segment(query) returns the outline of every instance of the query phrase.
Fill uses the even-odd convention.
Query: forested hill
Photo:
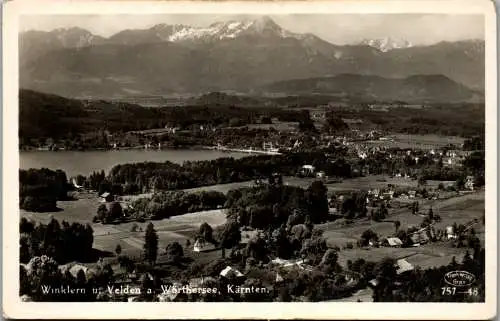
[[[158,126],[158,121],[162,119],[162,111],[158,109],[146,108],[137,105],[122,103],[114,103],[103,101],[88,102],[66,98],[59,96],[21,89],[19,93],[19,136],[23,139],[53,138],[53,139],[73,137],[83,133],[90,132],[100,128],[112,131],[126,131],[150,127],[154,128]]]
[[[343,96],[354,97],[362,97],[366,99],[387,100],[400,100],[410,102],[448,102],[471,101],[481,101],[484,99],[482,94],[454,81],[447,77],[442,75],[416,75],[405,78],[387,78],[370,75],[346,74],[342,74],[337,76],[329,77],[313,78],[290,80],[273,83],[267,86],[263,87],[264,91],[299,94],[304,93],[334,94]]]
[[[22,144],[29,145],[29,140],[42,140],[47,138],[58,139],[71,139],[83,134],[99,131],[119,132],[163,128],[167,126],[174,126],[188,129],[194,125],[210,125],[216,127],[222,127],[234,124],[241,125],[259,122],[263,116],[270,117],[276,117],[284,121],[299,120],[309,114],[298,110],[289,110],[270,107],[259,107],[245,108],[233,105],[238,102],[225,96],[224,103],[212,99],[214,95],[202,96],[201,101],[188,106],[155,108],[144,107],[128,103],[99,100],[90,101],[70,99],[54,95],[21,89],[19,93],[19,134]]]
[[[85,110],[81,101],[69,99],[54,95],[40,93],[29,90],[25,90],[21,89],[19,93],[19,135],[21,139],[26,138],[48,137],[57,138],[68,135],[81,133],[84,129],[82,120],[89,116]]]

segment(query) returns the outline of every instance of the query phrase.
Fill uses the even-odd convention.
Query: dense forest
[[[20,208],[31,211],[38,212],[57,211],[57,200],[68,200],[68,192],[70,189],[65,172],[58,170],[54,171],[46,168],[39,169],[19,170],[19,182]]]
[[[249,187],[232,190],[227,194],[227,200],[225,205],[228,209],[228,216],[235,219],[243,226],[249,226],[253,228],[265,229],[270,228],[277,228],[284,224],[286,224],[291,227],[298,224],[302,224],[307,221],[312,224],[316,224],[324,222],[328,219],[328,209],[327,188],[321,181],[315,181],[307,189],[279,184],[278,182],[274,182],[263,187]]]
[[[275,172],[294,176],[303,164],[312,163],[320,168],[325,167],[330,175],[337,176],[351,175],[348,163],[330,163],[323,153],[302,153],[282,155],[266,155],[252,156],[236,159],[230,157],[207,161],[186,162],[181,165],[169,162],[161,163],[145,162],[141,163],[116,165],[111,170],[107,178],[111,184],[137,184],[140,188],[157,189],[161,190],[193,188],[208,185],[229,183],[249,180],[260,177],[268,177]]]

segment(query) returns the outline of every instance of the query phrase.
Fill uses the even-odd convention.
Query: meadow
[[[463,258],[466,249],[452,247],[451,243],[447,241],[426,244],[420,247],[404,248],[381,247],[377,248],[356,248],[356,242],[365,230],[371,229],[381,237],[391,236],[395,233],[394,220],[401,221],[401,228],[406,228],[410,226],[419,226],[423,219],[421,215],[413,215],[408,208],[400,209],[390,209],[388,218],[381,222],[374,222],[367,219],[358,221],[349,226],[339,226],[333,223],[328,223],[320,226],[324,230],[323,234],[327,240],[328,247],[338,246],[343,250],[339,251],[339,264],[346,266],[348,260],[353,261],[360,258],[375,262],[385,257],[390,257],[396,259],[404,258],[412,264],[423,268],[440,266],[449,263],[454,255],[458,260]],[[485,213],[484,190],[479,192],[467,194],[443,200],[422,201],[420,208],[421,213],[427,213],[428,209],[432,207],[434,214],[441,215],[441,222],[435,224],[436,229],[444,229],[454,223],[464,224],[476,218],[480,221],[474,227],[476,234],[484,245],[484,227],[481,221]],[[349,241],[354,244],[354,249],[342,249]]]
[[[428,150],[437,149],[446,146],[450,144],[460,147],[464,142],[464,138],[455,136],[430,135],[402,134],[392,134],[394,135],[386,136],[392,140],[384,140],[370,141],[369,143],[375,146],[383,146],[389,148],[399,148],[404,149],[415,148],[424,150]]]

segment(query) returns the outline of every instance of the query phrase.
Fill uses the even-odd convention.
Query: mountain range
[[[268,17],[249,20],[217,22],[207,27],[161,24],[145,29],[124,30],[107,38],[99,36],[81,28],[57,29],[49,32],[27,31],[19,35],[20,87],[72,97],[113,97],[143,95],[167,95],[175,93],[200,93],[224,90],[250,93],[272,87],[272,83],[298,79],[330,77],[348,74],[389,78],[404,78],[416,75],[441,75],[445,77],[431,78],[420,77],[420,81],[430,80],[456,83],[458,91],[471,89],[480,92],[484,92],[484,40],[469,40],[454,42],[442,42],[427,46],[414,46],[407,42],[391,39],[366,40],[354,45],[334,45],[312,34],[299,34],[285,30]],[[450,99],[469,95],[458,94]],[[341,89],[331,88],[335,93]],[[367,91],[359,88],[356,92]]]

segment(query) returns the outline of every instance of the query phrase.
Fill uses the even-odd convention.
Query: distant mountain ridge
[[[342,74],[332,77],[328,77],[290,80],[278,82],[265,86],[264,90],[267,92],[276,92],[288,94],[293,93],[299,94],[306,93],[328,94],[347,97],[354,96],[370,100],[397,100],[409,102],[417,101],[438,102],[475,101],[483,99],[481,93],[477,92],[457,83],[442,75],[416,75],[405,78],[392,79],[374,76],[347,74]]]
[[[251,20],[217,22],[207,27],[159,24],[147,29],[122,30],[108,38],[99,37],[81,28],[57,29],[49,32],[29,31],[20,34],[20,87],[71,97],[84,97],[88,96],[115,97],[140,95],[197,94],[206,92],[230,90],[240,92],[250,92],[269,83],[300,78],[326,77],[343,74],[375,75],[387,78],[402,78],[419,74],[424,75],[441,74],[472,89],[482,91],[484,87],[484,41],[443,42],[428,46],[408,46],[385,43],[363,43],[356,45],[334,45],[312,34],[297,34],[284,29],[267,16]]]

